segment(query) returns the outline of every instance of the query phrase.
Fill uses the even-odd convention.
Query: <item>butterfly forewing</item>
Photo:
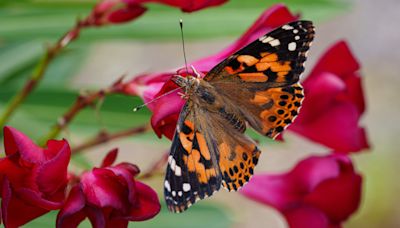
[[[304,70],[304,63],[306,59],[306,54],[310,46],[314,36],[314,28],[311,22],[307,21],[297,21],[288,24],[276,29],[260,38],[237,52],[227,59],[216,66],[203,78],[216,88],[220,94],[231,98],[232,102],[237,104],[251,126],[263,135],[274,138],[290,124],[298,114],[303,97],[304,97],[301,85],[298,83],[300,75]]]

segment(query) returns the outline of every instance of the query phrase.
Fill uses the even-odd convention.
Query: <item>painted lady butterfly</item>
[[[180,114],[169,157],[164,186],[165,200],[170,211],[177,212],[182,212],[198,200],[210,196],[222,186],[230,191],[235,191],[247,183],[253,174],[261,152],[253,141],[244,134],[247,124],[261,134],[274,138],[290,124],[298,114],[304,96],[302,87],[299,82],[300,75],[304,70],[304,63],[306,59],[306,54],[314,37],[314,28],[311,21],[296,21],[278,28],[256,40],[215,66],[202,80],[199,76],[175,76],[171,79],[184,90],[187,101]]]

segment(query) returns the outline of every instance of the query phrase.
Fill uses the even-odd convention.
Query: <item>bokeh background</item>
[[[39,139],[74,100],[77,93],[106,86],[123,74],[132,76],[145,72],[165,71],[183,65],[182,47],[178,22],[179,18],[183,18],[188,62],[215,53],[228,45],[250,26],[260,13],[279,1],[263,0],[230,0],[226,5],[189,14],[183,13],[177,9],[148,3],[150,10],[143,16],[132,23],[85,30],[77,41],[73,43],[51,64],[44,80],[13,117],[9,124],[35,139]],[[316,39],[309,54],[308,69],[310,69],[323,51],[339,39],[345,39],[362,65],[362,72],[367,103],[367,111],[362,121],[367,130],[372,147],[370,151],[354,155],[355,166],[364,176],[362,205],[344,226],[349,227],[400,227],[400,183],[398,178],[399,170],[400,125],[397,119],[400,109],[398,98],[400,83],[400,53],[399,49],[400,33],[398,26],[400,19],[400,1],[396,0],[291,0],[283,1],[291,11],[301,13],[302,18],[314,21],[316,25]],[[78,17],[87,15],[96,1],[92,0],[0,0],[0,110],[4,108],[4,104],[23,84],[42,54],[46,44],[53,42],[72,26]],[[155,219],[130,225],[138,227],[286,227],[285,223],[278,213],[267,207],[251,201],[236,193],[228,193],[221,191],[212,198],[199,203],[184,214],[174,215],[164,209]],[[106,98],[99,112],[93,109],[83,110],[62,135],[75,145],[104,128],[114,131],[145,123],[151,117],[148,109],[133,114],[132,107],[142,102],[137,98],[114,95]],[[107,151],[115,147],[120,147],[119,161],[130,161],[145,169],[169,148],[170,142],[165,139],[159,139],[151,132],[144,135],[118,140],[86,151],[73,158],[73,166],[82,169],[98,164]],[[261,149],[264,153],[256,172],[280,172],[288,170],[301,159],[311,154],[325,153],[325,148],[311,144],[297,137],[291,136],[284,145],[261,140]],[[36,220],[25,227],[53,226],[55,217],[55,212]],[[162,176],[146,181],[162,195]],[[89,222],[81,225],[87,227]]]

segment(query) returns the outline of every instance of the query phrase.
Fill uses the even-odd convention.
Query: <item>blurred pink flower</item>
[[[358,208],[360,203],[361,193],[362,178],[354,169],[350,158],[344,155],[335,154],[322,157],[313,156],[302,161],[293,169],[287,173],[272,175],[268,174],[260,175],[255,175],[251,180],[241,191],[242,194],[256,201],[273,207],[282,213],[286,219],[290,227],[295,228],[316,228],[341,227],[341,223],[350,217]]]
[[[161,207],[156,192],[148,186],[134,179],[139,172],[138,166],[128,163],[122,163],[112,166],[117,156],[117,150],[113,150],[104,159],[100,168],[95,168],[82,174],[80,178],[80,182],[73,187],[70,192],[67,201],[59,213],[57,219],[57,227],[77,227],[87,216],[94,227],[127,227],[129,221],[141,221],[149,219],[153,217],[159,213]]]
[[[9,127],[4,127],[4,144],[6,157],[0,159],[0,175],[1,199],[1,217],[5,227],[18,227],[52,210],[61,208],[65,197],[64,193],[67,185],[67,169],[70,159],[70,148],[66,140],[49,140],[47,143],[47,148],[41,148],[36,145],[27,136],[13,128]]]
[[[359,65],[346,43],[342,41],[335,44],[321,57],[309,76],[306,79],[303,84],[305,92],[305,98],[299,115],[294,122],[288,129],[308,138],[340,152],[346,152],[359,151],[369,147],[365,129],[359,126],[359,121],[365,109],[364,95],[361,82],[361,78],[358,73]]]
[[[160,3],[179,8],[184,12],[191,12],[199,10],[205,8],[215,6],[217,6],[225,3],[229,0],[135,0],[136,2],[145,3]]]
[[[123,23],[128,22],[142,15],[147,9],[135,1],[133,0],[103,0],[96,4],[88,18],[85,21],[86,24],[94,25],[98,26],[102,25],[109,24]]]
[[[261,15],[245,33],[235,42],[216,54],[196,61],[188,64],[193,66],[202,73],[206,73],[214,66],[244,46],[271,30],[289,22],[297,19],[297,16],[292,15],[286,7],[282,4],[278,4],[261,13]],[[184,102],[177,94],[176,93],[166,96],[147,106],[153,113],[151,120],[152,127],[158,136],[164,135],[170,139],[172,138],[180,111],[182,109]],[[176,85],[169,80],[176,72],[173,71],[165,73],[156,73],[143,75],[136,77],[125,85],[121,92],[127,94],[140,96],[146,102],[151,100],[176,88]],[[179,74],[184,75],[183,68]]]
[[[141,16],[147,9],[145,6],[146,3],[154,3],[165,4],[170,6],[179,8],[185,12],[191,12],[203,9],[208,7],[217,6],[223,4],[228,0],[102,0],[96,4],[91,13],[82,24],[88,25],[92,25],[99,26],[107,24],[115,24],[128,22],[133,20]]]

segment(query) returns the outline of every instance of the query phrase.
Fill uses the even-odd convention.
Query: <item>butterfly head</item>
[[[180,75],[175,75],[172,77],[172,81],[178,85],[180,87],[184,89],[186,94],[190,94],[194,91],[196,90],[200,83],[200,79],[196,77],[192,76],[189,75],[189,76],[184,77]]]

